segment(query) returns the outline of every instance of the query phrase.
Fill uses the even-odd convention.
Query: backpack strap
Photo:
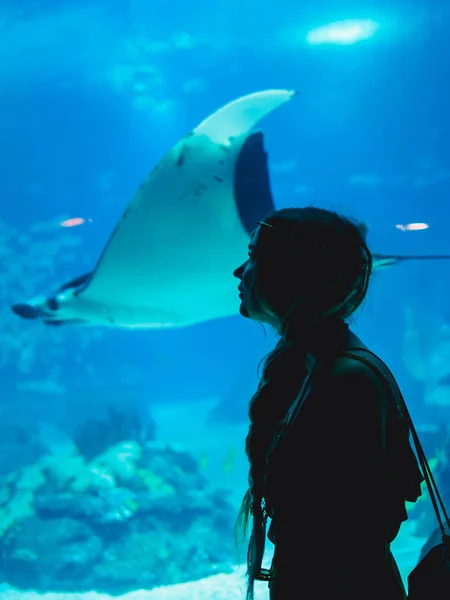
[[[399,416],[405,420],[411,433],[423,476],[422,481],[425,479],[428,490],[444,541],[448,539],[445,530],[447,526],[450,531],[450,520],[430,467],[407,406],[397,382],[389,369],[381,360],[378,356],[365,347],[352,347],[345,350],[343,355],[362,362],[376,374],[381,379],[383,384],[393,393]],[[368,355],[364,357],[361,353]]]
[[[305,360],[306,374],[299,392],[290,406],[285,416],[279,425],[278,430],[274,436],[273,442],[268,452],[269,455],[284,437],[285,438],[291,425],[296,418],[300,410],[311,391],[314,376],[318,368],[318,361],[314,354],[308,352]]]
[[[310,352],[308,352],[305,359],[306,375],[300,390],[294,401],[289,408],[289,409],[285,418],[285,423],[287,428],[295,418],[309,394],[311,390],[312,386],[313,375],[315,374],[318,364],[316,357]]]

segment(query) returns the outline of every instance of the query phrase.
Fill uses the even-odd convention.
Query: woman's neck
[[[299,342],[304,345],[305,349],[318,354],[333,354],[337,352],[344,346],[348,325],[340,317],[332,316],[319,319],[310,318],[308,319],[296,319],[291,321],[284,335],[286,341],[292,341]]]

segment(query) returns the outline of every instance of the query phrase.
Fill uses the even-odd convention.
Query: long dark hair
[[[240,535],[245,538],[252,518],[252,529],[247,552],[247,600],[253,600],[254,580],[260,577],[265,544],[267,509],[265,502],[265,483],[267,471],[267,456],[276,438],[277,429],[300,387],[299,365],[304,347],[306,323],[310,329],[327,319],[348,319],[365,300],[372,269],[372,256],[365,242],[365,231],[355,222],[334,212],[317,208],[307,207],[298,209],[282,209],[267,217],[261,225],[268,233],[259,243],[270,243],[271,265],[257,261],[257,271],[262,275],[260,279],[268,289],[261,292],[273,299],[275,305],[283,306],[283,299],[273,296],[291,294],[290,308],[284,313],[281,335],[274,349],[264,361],[258,388],[250,400],[249,409],[250,424],[245,446],[250,465],[249,472],[249,486],[243,498],[235,528],[235,539],[238,544]],[[284,275],[273,271],[277,264],[291,276],[286,288],[282,283]],[[291,280],[296,271],[298,276]]]

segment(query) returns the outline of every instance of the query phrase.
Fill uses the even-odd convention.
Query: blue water
[[[310,204],[336,209],[368,223],[370,249],[383,254],[450,254],[448,231],[450,172],[447,69],[449,4],[436,1],[316,2],[308,8],[291,1],[242,3],[111,1],[3,1],[0,6],[0,258],[0,585],[1,599],[47,594],[74,598],[86,593],[120,595],[147,589],[149,599],[184,595],[177,586],[219,577],[217,585],[195,584],[197,597],[240,598],[234,567],[242,562],[233,548],[232,525],[248,476],[243,444],[247,426],[247,403],[257,384],[256,366],[275,341],[272,334],[239,317],[237,297],[235,315],[176,329],[132,330],[98,327],[49,327],[13,316],[9,305],[44,293],[93,268],[119,218],[145,177],[171,147],[222,105],[250,93],[275,88],[297,90],[296,98],[262,121],[276,208]],[[416,261],[378,272],[354,330],[385,359],[396,376],[432,459],[445,438],[438,432],[450,415],[450,261]],[[429,505],[415,511],[394,545],[404,578],[416,562],[423,542],[435,527]],[[421,222],[425,228],[397,228]],[[262,599],[267,589],[257,588]]]

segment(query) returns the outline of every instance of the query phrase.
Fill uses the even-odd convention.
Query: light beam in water
[[[310,45],[328,44],[349,45],[369,38],[373,36],[379,28],[379,24],[371,19],[354,19],[332,22],[327,25],[316,28],[307,33],[306,40]]]

